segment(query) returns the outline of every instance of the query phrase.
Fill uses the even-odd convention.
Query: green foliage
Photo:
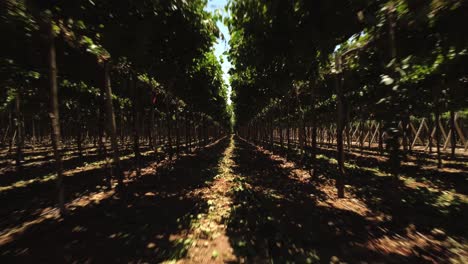
[[[336,110],[335,77],[336,72],[335,57],[340,55],[342,63],[341,75],[345,101],[351,119],[372,118],[383,120],[399,119],[406,115],[427,116],[435,106],[459,110],[467,107],[468,101],[462,94],[468,74],[465,66],[468,41],[465,36],[456,39],[456,34],[462,34],[466,29],[458,29],[463,20],[462,13],[468,11],[468,5],[463,1],[429,1],[425,2],[400,0],[389,1],[262,1],[239,0],[231,2],[229,7],[232,16],[227,22],[232,33],[230,58],[235,67],[231,71],[232,79],[234,111],[239,126],[272,119],[276,122],[299,122],[303,112],[306,117],[318,116],[323,123],[336,121],[329,113]],[[394,41],[390,37],[390,27],[394,33]],[[310,106],[313,94],[314,106]]]
[[[76,1],[48,1],[8,0],[2,2],[0,14],[0,28],[7,38],[0,45],[0,84],[13,91],[19,87],[24,91],[36,91],[25,98],[26,104],[32,106],[27,111],[35,112],[36,104],[31,104],[27,101],[35,97],[45,104],[48,98],[40,92],[47,83],[47,51],[42,43],[49,24],[56,36],[57,62],[59,77],[62,117],[74,121],[77,114],[91,117],[102,104],[102,76],[104,63],[112,62],[112,75],[111,79],[114,92],[114,99],[117,109],[129,109],[132,94],[128,80],[137,75],[136,89],[141,90],[143,109],[154,107],[164,113],[162,100],[157,100],[158,104],[153,105],[150,99],[154,93],[170,103],[170,110],[185,111],[197,111],[211,117],[207,118],[228,128],[231,117],[226,104],[227,97],[226,86],[223,82],[221,68],[214,55],[211,48],[219,33],[215,23],[218,18],[204,10],[207,1],[201,0],[185,1],[181,0],[161,1],[152,0],[122,1],[105,0],[101,1],[80,0]],[[11,105],[14,96],[2,96],[2,110]]]

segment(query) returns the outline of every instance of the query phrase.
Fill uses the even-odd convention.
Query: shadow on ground
[[[47,220],[30,228],[12,242],[0,247],[2,263],[22,262],[59,263],[75,262],[80,263],[90,262],[103,263],[130,262],[134,263],[147,262],[159,262],[183,257],[186,252],[186,243],[183,239],[183,233],[190,228],[191,223],[199,213],[206,212],[208,207],[205,201],[198,196],[196,190],[211,183],[212,178],[218,174],[217,166],[227,145],[227,138],[217,144],[193,154],[179,157],[176,161],[158,169],[154,174],[143,176],[128,184],[125,203],[115,196],[73,210],[63,221]],[[87,181],[81,176],[75,177],[79,181]]]
[[[382,176],[388,173],[388,166],[385,160],[370,156],[361,156],[354,153],[347,153],[350,164],[346,170],[345,183],[350,186],[349,190],[365,202],[369,209],[376,214],[382,213],[389,216],[384,227],[399,233],[405,231],[408,226],[415,226],[418,231],[428,233],[435,228],[442,229],[448,234],[464,240],[468,239],[468,232],[465,223],[459,219],[468,219],[468,203],[457,194],[465,195],[467,191],[468,176],[465,171],[459,172],[453,172],[442,170],[422,168],[416,165],[402,165],[400,173],[408,178],[397,180],[390,176]],[[317,160],[318,173],[332,179],[338,174],[336,163],[329,160],[336,157],[336,151],[332,149],[320,149],[319,154],[323,156]],[[296,150],[289,151],[276,149],[277,152],[286,153],[289,159],[298,161],[302,159]],[[424,186],[404,181],[412,181],[425,183],[430,182],[434,188],[430,189]],[[299,162],[306,168],[310,168],[310,158],[306,155],[303,162]],[[426,153],[417,155],[426,155],[425,158],[429,158]]]
[[[241,139],[237,139],[234,161],[237,165],[233,172],[238,175],[233,193],[233,211],[228,221],[228,234],[236,255],[248,263],[294,263],[327,263],[335,261],[344,261],[348,263],[367,262],[402,263],[421,263],[430,262],[425,256],[438,254],[432,251],[404,255],[372,249],[366,246],[368,241],[395,234],[411,223],[422,225],[421,219],[408,217],[401,221],[400,214],[407,214],[428,197],[413,191],[410,195],[416,195],[417,203],[403,211],[397,211],[393,205],[389,205],[389,213],[395,214],[394,220],[402,225],[392,225],[385,222],[379,222],[351,210],[341,209],[323,203],[325,194],[314,187],[314,183],[291,178],[289,169],[282,167],[279,162],[255,148]],[[382,199],[381,204],[372,204],[372,210],[378,211],[388,197],[382,197],[392,192],[372,193],[373,197]],[[330,164],[321,161],[320,168],[321,172],[328,171],[332,178],[334,172]],[[369,177],[361,181],[375,188],[384,188]],[[409,193],[402,192],[395,195],[404,199],[408,197]],[[436,221],[432,226],[439,226],[443,223]],[[421,211],[413,211],[411,215],[421,214]],[[367,203],[371,197],[364,196]],[[423,214],[421,218],[428,216]],[[360,188],[365,189],[361,184]]]

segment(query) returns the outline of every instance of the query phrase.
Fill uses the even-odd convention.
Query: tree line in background
[[[291,143],[292,133],[297,131],[297,142],[304,158],[311,159],[314,175],[316,163],[318,131],[330,128],[327,133],[332,133],[336,147],[339,173],[335,181],[339,197],[344,197],[344,141],[358,124],[362,126],[370,120],[378,124],[378,144],[382,152],[385,148],[392,173],[397,176],[401,159],[411,150],[411,120],[426,119],[434,132],[428,135],[437,149],[438,167],[442,165],[440,156],[441,134],[441,120],[444,116],[449,125],[453,159],[457,145],[464,132],[456,133],[455,115],[458,111],[459,120],[467,118],[468,100],[468,29],[460,26],[467,23],[468,2],[460,0],[388,0],[368,1],[334,0],[312,1],[303,0],[289,1],[239,0],[229,2],[229,10],[232,16],[226,20],[232,35],[229,57],[234,66],[231,72],[236,129],[241,136],[266,145],[283,144],[287,142],[288,150]]]
[[[62,167],[64,150],[76,147],[82,158],[84,145],[95,145],[100,156],[112,158],[111,171],[120,192],[124,189],[122,169],[120,163],[121,151],[128,145],[133,149],[135,164],[138,173],[140,167],[141,147],[148,146],[156,155],[162,149],[171,157],[183,150],[189,151],[198,144],[206,144],[231,130],[231,110],[227,103],[227,87],[223,82],[221,67],[213,52],[212,47],[219,33],[215,23],[216,18],[205,10],[206,0],[181,0],[163,1],[149,0],[127,1],[95,1],[89,0],[67,1],[6,0],[0,3],[0,30],[3,36],[0,46],[0,125],[1,136],[0,143],[15,157],[17,170],[21,171],[26,148],[37,148],[52,145],[56,162],[60,210],[65,213]]]

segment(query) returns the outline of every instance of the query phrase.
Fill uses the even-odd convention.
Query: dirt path
[[[202,197],[207,203],[209,207],[207,212],[197,215],[198,220],[193,223],[192,228],[189,233],[184,239],[189,242],[190,246],[186,258],[180,260],[176,263],[223,263],[236,261],[229,239],[226,233],[227,227],[225,223],[226,219],[230,216],[232,204],[232,200],[229,194],[232,188],[234,176],[232,169],[234,162],[232,158],[235,147],[235,142],[232,135],[229,144],[223,154],[223,158],[219,163],[219,174],[215,176],[212,185],[202,190]]]
[[[356,166],[348,178],[346,199],[337,199],[333,183],[334,165],[322,159],[320,177],[311,180],[307,170],[291,159],[286,158],[232,135],[194,153],[182,155],[173,161],[159,163],[158,167],[149,166],[142,170],[142,177],[131,178],[127,183],[128,197],[124,203],[112,195],[77,200],[70,204],[70,215],[63,220],[45,216],[42,221],[32,223],[0,245],[0,263],[172,263],[336,263],[340,262],[355,263],[366,261],[373,263],[465,263],[467,252],[463,225],[466,214],[463,205],[444,206],[444,212],[434,205],[440,197],[422,187],[418,189],[409,188],[402,182],[390,181],[391,177],[378,176]]]
[[[348,190],[346,199],[337,199],[333,180],[334,170],[333,164],[322,164],[320,172],[323,176],[311,180],[306,170],[296,163],[250,143],[240,138],[236,138],[237,147],[233,159],[239,165],[233,169],[236,177],[240,177],[241,188],[236,188],[233,198],[233,211],[229,221],[228,230],[237,258],[248,263],[290,262],[301,263],[358,263],[364,260],[373,263],[465,263],[468,252],[461,225],[454,221],[446,221],[464,215],[452,208],[460,208],[463,213],[463,206],[444,207],[445,212],[427,200],[441,198],[424,189],[416,190],[408,187],[402,182],[391,184],[391,177],[381,177],[368,173],[354,173],[361,167],[356,167],[355,171],[349,170],[352,175],[348,177]]]
[[[0,263],[29,263],[33,262],[50,263],[159,263],[166,261],[175,262],[179,259],[186,257],[186,250],[182,247],[186,241],[180,241],[192,227],[193,219],[208,212],[207,202],[202,195],[207,187],[212,185],[215,176],[219,174],[219,166],[229,142],[226,137],[188,154],[182,154],[177,159],[160,162],[152,162],[142,170],[141,177],[129,177],[126,181],[128,195],[124,203],[118,197],[105,193],[92,193],[81,197],[68,203],[69,213],[65,219],[59,219],[54,214],[54,210],[37,216],[30,222],[21,224],[0,236]]]

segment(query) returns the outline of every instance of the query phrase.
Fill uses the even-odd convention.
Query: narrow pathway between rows
[[[363,261],[386,263],[438,263],[444,258],[455,256],[452,251],[463,247],[455,241],[447,240],[443,242],[423,229],[425,222],[411,216],[405,217],[400,210],[401,205],[389,210],[381,211],[372,207],[372,202],[356,196],[351,191],[345,199],[336,199],[336,191],[330,178],[333,173],[330,169],[321,169],[328,177],[311,180],[308,171],[297,164],[260,147],[253,145],[239,137],[233,136],[224,152],[218,168],[219,172],[211,184],[204,189],[201,195],[209,206],[207,212],[198,216],[187,236],[188,253],[177,263],[338,263],[342,262],[355,263]],[[395,202],[386,196],[381,199],[389,203]]]
[[[187,262],[187,259],[191,262],[199,263],[216,262],[223,263],[236,260],[226,232],[227,227],[225,221],[230,216],[232,204],[232,200],[229,194],[232,188],[234,176],[232,170],[234,165],[233,154],[235,147],[234,137],[230,135],[228,148],[224,151],[223,157],[218,166],[219,174],[215,176],[212,185],[202,191],[201,197],[205,200],[209,207],[207,213],[202,213],[197,215],[197,220],[192,226],[193,228],[187,236],[185,240],[190,242],[191,246],[188,251],[187,258],[180,260],[181,263]]]
[[[345,199],[337,199],[333,183],[334,165],[324,160],[320,164],[320,177],[311,180],[308,171],[294,162],[263,148],[252,144],[237,136],[228,136],[194,152],[182,154],[177,159],[150,163],[142,169],[142,177],[130,177],[127,182],[128,197],[123,201],[117,196],[103,193],[69,204],[70,214],[64,219],[45,217],[8,236],[0,246],[0,263],[249,263],[358,263],[364,261],[375,263],[443,263],[445,259],[453,258],[454,263],[467,252],[464,237],[456,236],[464,222],[447,221],[447,215],[438,213],[437,208],[424,202],[434,198],[430,192],[414,190],[403,185],[388,185],[391,179],[355,169],[354,176],[348,178],[349,190]],[[444,226],[445,235],[431,232],[438,226]],[[402,198],[412,203],[401,203]]]

